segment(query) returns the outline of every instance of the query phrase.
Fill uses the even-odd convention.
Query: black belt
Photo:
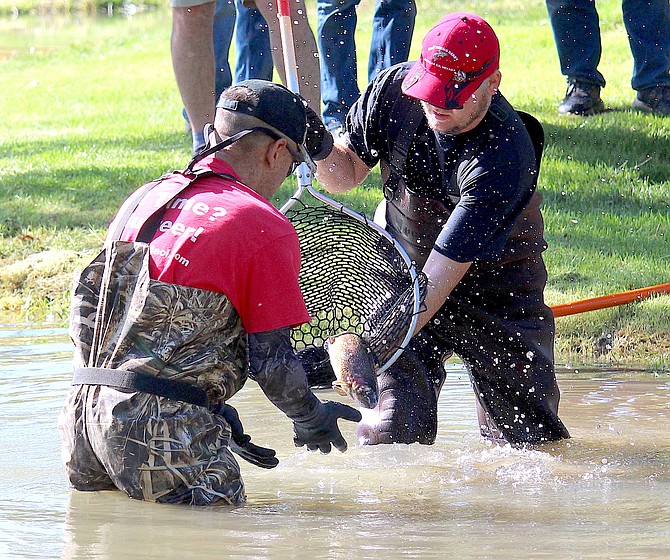
[[[209,403],[207,395],[204,390],[184,382],[162,378],[142,373],[117,369],[84,367],[86,368],[75,368],[73,377],[72,385],[88,384],[93,385],[102,385],[120,389],[143,392],[180,401],[199,406],[208,407]]]

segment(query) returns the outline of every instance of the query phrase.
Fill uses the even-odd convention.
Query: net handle
[[[300,93],[297,69],[297,64],[290,12],[290,7],[289,0],[277,0],[277,17],[279,21],[279,27],[282,50],[282,55],[284,64],[287,88],[296,94]],[[298,187],[294,196],[300,196],[303,190],[311,185],[312,181],[312,173],[307,163],[303,162],[298,167],[295,172],[298,182]]]

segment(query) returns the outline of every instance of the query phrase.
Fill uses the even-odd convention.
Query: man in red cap
[[[385,225],[428,277],[428,293],[411,344],[399,360],[380,376],[380,399],[375,415],[359,424],[358,435],[363,444],[411,442],[433,443],[437,429],[437,399],[445,377],[444,362],[454,351],[467,366],[475,392],[481,433],[486,437],[515,444],[540,443],[570,437],[558,414],[559,393],[554,370],[554,324],[552,312],[544,303],[543,292],[548,275],[541,255],[546,247],[536,185],[543,142],[542,127],[532,116],[516,112],[500,92],[499,42],[491,26],[477,15],[454,12],[441,19],[425,36],[419,61],[397,65],[378,75],[348,113],[345,133],[326,158],[318,161],[318,180],[329,192],[345,192],[361,184],[375,165],[380,163],[385,199]],[[328,149],[331,140],[324,134],[323,145]]]

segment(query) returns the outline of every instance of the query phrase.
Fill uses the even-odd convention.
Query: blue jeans
[[[605,79],[597,69],[602,52],[598,14],[596,10],[595,0],[545,0],[556,43],[562,74],[571,79],[576,79],[604,87]],[[634,62],[631,84],[634,91],[661,85],[670,85],[670,3],[666,0],[622,0],[623,18]]]
[[[242,0],[236,0],[237,14],[237,20],[235,26],[235,44],[236,52],[235,83],[249,79],[259,79],[272,80],[273,68],[268,26],[259,10],[247,8],[243,6]]]
[[[325,126],[331,130],[343,125],[346,113],[360,94],[357,79],[357,68],[356,49],[354,35],[357,22],[356,8],[361,0],[317,0],[317,21],[318,25],[317,42],[320,53],[321,90],[324,107],[323,115]],[[368,62],[368,81],[383,69],[398,63],[406,61],[409,55],[416,14],[416,5],[414,0],[376,0],[371,43]]]
[[[215,94],[217,100],[225,88],[229,87],[233,82],[229,58],[230,46],[235,33],[236,56],[235,63],[235,82],[255,78],[271,80],[273,71],[268,28],[264,19],[258,10],[244,7],[241,0],[217,0],[213,24],[213,42],[216,68],[215,77]],[[185,110],[182,110],[183,117],[188,121]]]
[[[215,91],[217,100],[223,90],[231,85],[232,81],[232,75],[230,65],[228,60],[229,54],[229,50],[236,24],[236,9],[234,0],[217,0],[213,24],[213,38],[216,70],[215,77]]]

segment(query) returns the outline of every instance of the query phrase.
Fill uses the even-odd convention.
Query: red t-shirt
[[[199,179],[180,193],[167,208],[150,246],[150,276],[155,280],[225,293],[238,312],[248,333],[262,332],[284,327],[294,327],[310,320],[298,282],[300,263],[300,250],[298,237],[291,223],[268,201],[242,183],[214,176]],[[132,214],[120,238],[124,241],[134,241],[138,233],[137,223],[141,224],[159,207],[166,204],[165,191],[168,185],[180,182],[181,176],[175,174],[175,179],[169,177],[147,195]],[[198,163],[197,168],[207,168],[215,172],[237,176],[230,166],[212,156]],[[112,232],[123,207],[109,228]]]

